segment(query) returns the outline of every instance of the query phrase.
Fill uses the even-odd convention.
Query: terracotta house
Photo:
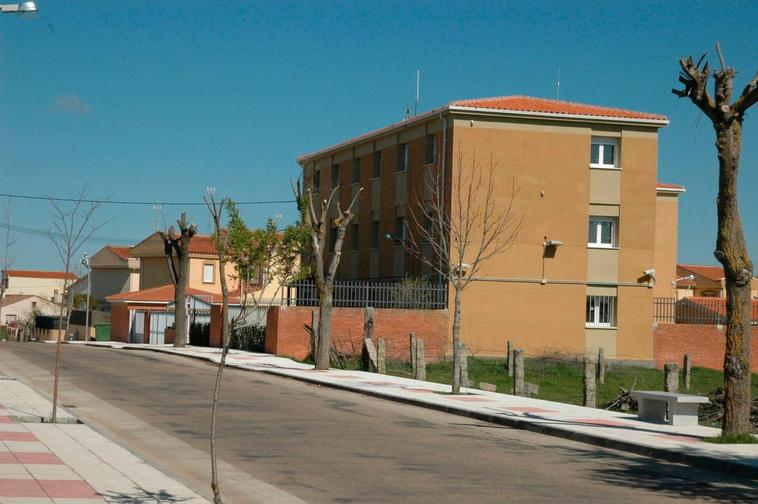
[[[658,130],[668,124],[667,118],[658,114],[522,96],[509,96],[455,101],[425,113],[299,157],[305,180],[323,199],[336,186],[339,201],[346,206],[359,187],[363,187],[356,219],[347,232],[339,273],[341,279],[435,278],[433,273],[396,241],[383,237],[414,232],[414,220],[410,218],[411,207],[430,198],[427,181],[439,171],[448,188],[460,154],[469,163],[475,153],[479,160],[493,161],[502,206],[508,203],[512,181],[516,187],[515,209],[523,218],[522,231],[509,251],[492,258],[464,294],[463,338],[473,355],[504,355],[507,339],[531,354],[555,351],[572,354],[594,353],[601,346],[609,358],[652,362],[652,302],[655,289],[671,284],[675,277],[678,198],[684,187],[658,183]],[[445,192],[445,204],[450,209],[454,195]]]
[[[683,264],[677,264],[677,275],[675,287],[676,298],[679,299],[697,297],[711,297],[726,298],[725,276],[722,266],[705,265]],[[758,278],[754,277],[751,283],[751,298],[758,299]]]

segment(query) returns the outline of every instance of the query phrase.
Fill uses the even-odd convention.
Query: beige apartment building
[[[448,188],[454,172],[476,157],[486,169],[492,163],[503,206],[509,203],[512,183],[518,191],[513,208],[523,218],[521,231],[510,250],[490,260],[463,296],[463,338],[473,355],[504,355],[507,339],[531,355],[553,352],[581,354],[602,348],[611,359],[652,361],[652,301],[655,290],[669,288],[676,275],[677,199],[684,187],[658,183],[658,130],[669,122],[658,114],[520,96],[456,101],[400,122],[300,157],[306,182],[325,198],[333,187],[339,188],[336,196],[345,208],[359,187],[363,187],[356,218],[347,232],[339,274],[341,279],[368,279],[433,276],[418,259],[407,253],[400,240],[415,232],[410,210],[430,196],[425,184],[439,169]],[[455,192],[445,191],[446,207],[455,206]]]
[[[1,281],[5,282],[5,295],[31,295],[38,296],[45,299],[60,303],[63,298],[64,284],[70,285],[77,280],[77,276],[71,272],[67,274],[62,271],[53,271],[6,269],[0,275]]]

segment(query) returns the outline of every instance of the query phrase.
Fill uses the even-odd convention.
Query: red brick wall
[[[129,318],[129,313],[127,305],[123,303],[113,303],[111,306],[111,340],[125,343],[128,342]]]
[[[413,331],[424,341],[426,359],[433,360],[441,358],[446,353],[448,325],[446,310],[421,310],[377,309],[375,313],[374,340],[381,338],[385,339],[387,359],[396,360],[409,360],[409,333]],[[273,307],[268,310],[265,346],[265,352],[302,359],[306,358],[310,352],[310,333],[305,329],[311,325],[312,307]],[[363,318],[364,310],[360,308],[333,308],[332,331],[333,345],[341,351],[348,353],[361,352],[363,332]]]
[[[681,364],[685,353],[690,353],[693,366],[722,370],[724,361],[725,345],[725,327],[713,325],[689,324],[659,324],[654,330],[653,334],[654,356],[656,366],[661,369],[664,363],[671,362]],[[751,333],[751,369],[758,370],[758,327],[753,327]]]

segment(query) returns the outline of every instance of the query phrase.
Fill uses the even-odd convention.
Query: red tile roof
[[[130,247],[124,246],[118,246],[108,245],[107,248],[120,257],[125,260],[128,260],[131,256]]]
[[[703,265],[678,264],[677,267],[681,269],[717,282],[724,278],[724,272],[723,268],[719,266]]]
[[[687,189],[685,187],[681,185],[668,183],[658,182],[657,185],[657,189],[662,190],[660,189],[667,190],[665,189],[671,190],[677,192],[683,192]]]
[[[433,116],[453,110],[465,111],[471,109],[481,108],[502,113],[510,112],[515,115],[536,116],[593,119],[603,121],[634,121],[649,122],[659,126],[664,126],[668,121],[665,116],[656,114],[608,107],[517,95],[497,97],[461,100],[454,101],[426,112],[405,119],[314,152],[302,155],[296,159],[301,163],[327,154],[353,144],[371,139],[398,129],[407,127],[417,122],[426,120]]]
[[[131,292],[107,296],[106,299],[109,302],[119,301],[137,303],[141,302],[162,303],[173,303],[175,296],[175,286],[172,284]],[[192,288],[188,288],[186,292],[188,295],[203,298],[213,299],[216,294]]]
[[[140,303],[140,302],[153,303],[164,303],[169,304],[174,302],[175,296],[175,289],[174,285],[171,284],[162,286],[131,292],[107,296],[106,301],[111,302]],[[190,296],[196,297],[212,304],[219,304],[223,301],[221,294],[201,290],[193,288],[188,288],[185,293]],[[230,303],[235,304],[239,303],[239,296],[230,296]]]
[[[495,110],[540,113],[573,116],[589,116],[603,118],[637,119],[659,121],[667,121],[666,117],[661,115],[618,108],[614,108],[564,101],[516,95],[518,96],[506,96],[461,100],[451,102],[450,106],[460,107],[490,109]]]
[[[35,278],[58,279],[62,280],[68,277],[69,280],[76,280],[77,276],[69,271],[68,276],[65,272],[59,271],[25,270],[9,269],[5,271],[6,275],[10,277]]]
[[[34,295],[12,294],[7,294],[4,298],[0,300],[0,306],[2,307],[9,306],[18,302],[33,297],[37,297]]]
[[[211,236],[205,235],[195,235],[190,242],[189,250],[191,254],[216,255],[218,254],[216,246]]]

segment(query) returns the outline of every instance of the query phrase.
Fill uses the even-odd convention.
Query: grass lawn
[[[525,358],[525,381],[539,385],[539,392],[535,397],[542,399],[581,405],[583,398],[583,376],[582,363],[578,361],[546,358]],[[651,368],[614,365],[609,363],[606,372],[605,384],[597,383],[597,405],[602,405],[615,399],[621,392],[619,388],[642,390],[663,390],[664,384],[663,371]],[[512,389],[512,378],[508,377],[504,359],[486,359],[471,357],[467,368],[472,387],[479,388],[479,382],[495,384],[499,393],[510,393]],[[703,368],[692,368],[691,389],[685,392],[680,384],[680,391],[698,395],[706,395],[714,389],[723,386],[723,376],[721,372]],[[452,362],[427,364],[427,381],[450,384],[452,376]],[[387,373],[407,377],[411,376],[410,366],[406,363],[387,362]],[[758,378],[754,373],[752,383],[754,397],[758,396]]]

